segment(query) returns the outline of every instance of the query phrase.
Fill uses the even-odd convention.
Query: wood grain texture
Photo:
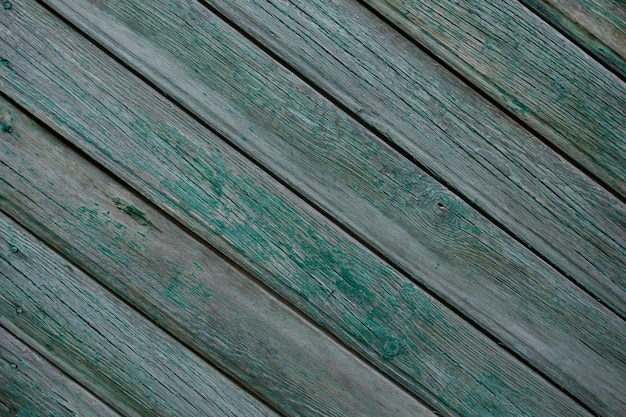
[[[236,1],[211,3],[358,114],[362,122],[376,128],[483,209],[599,299],[626,318],[626,271],[625,205],[476,94],[404,38],[353,2]],[[411,269],[415,254],[425,244],[421,235],[424,226],[414,224],[423,207],[389,207],[388,198],[410,202],[419,191],[420,172],[411,170],[409,162],[390,152],[360,126],[220,22],[195,2],[151,2],[149,6],[136,2],[84,2],[49,0],[50,4],[113,51],[262,164],[266,166],[369,241],[405,269]],[[361,173],[363,164],[377,164],[371,154],[391,155],[377,158],[379,172]],[[378,177],[380,182],[372,183],[370,176]],[[361,147],[362,137],[371,142]]]
[[[43,416],[73,417],[79,416],[121,417],[98,399],[91,393],[64,374],[38,353],[26,345],[5,329],[0,326],[0,403],[4,404],[7,409],[2,415],[15,417],[26,416],[38,417]]]
[[[6,56],[10,67],[0,74],[5,92],[216,248],[239,263],[323,327],[416,394],[447,414],[587,414],[582,408],[420,288],[357,243],[250,162],[80,36],[29,0],[13,8],[16,18],[2,20],[2,39],[11,46]],[[445,286],[456,276],[465,277],[463,293],[448,292],[459,299],[483,293],[482,302],[470,312],[495,319],[505,328],[492,328],[529,359],[556,375],[566,373],[568,388],[588,383],[581,378],[581,368],[605,390],[585,396],[610,407],[623,401],[614,386],[623,379],[623,323],[583,293],[519,248],[505,258],[486,245],[472,250],[477,232],[464,222],[484,222],[445,189],[409,165],[411,178],[417,178],[415,198],[409,201],[384,198],[392,204],[422,206],[418,220],[450,259],[462,262],[460,266],[432,263],[442,255],[428,249],[413,253],[423,281],[431,273]],[[366,181],[382,181],[390,194],[400,189],[370,165],[385,156],[390,174],[401,168],[390,149],[362,140],[342,152],[341,134],[332,136],[335,147],[328,157],[367,153],[369,163],[358,163]],[[487,285],[477,280],[483,270],[488,276],[503,265],[508,268]],[[480,232],[496,246],[507,241],[495,230]],[[528,295],[520,289],[502,291],[502,286],[527,285]],[[497,297],[515,300],[520,290],[524,300],[500,304]],[[507,317],[489,314],[494,305]],[[210,27],[220,35],[218,21]],[[220,43],[227,45],[228,36],[220,36]],[[352,204],[352,210],[364,210],[357,204]],[[572,362],[584,350],[584,358]],[[225,112],[235,110],[216,105]]]
[[[3,282],[0,297],[0,324],[45,355],[48,359],[123,415],[132,416],[156,415],[161,416],[236,416],[247,415],[270,416],[277,415],[251,396],[129,307],[21,228],[0,212],[0,278]]]
[[[420,403],[313,326],[262,288],[249,277],[192,238],[144,201],[84,159],[12,106],[0,100],[0,121],[10,119],[13,132],[0,140],[4,153],[0,160],[0,176],[4,184],[0,187],[0,208],[22,223],[56,249],[171,333],[224,370],[286,415],[329,416],[432,416]]]
[[[600,61],[622,77],[626,79],[626,5],[623,0],[519,0],[525,5],[545,20],[557,28],[590,53]]]
[[[563,152],[586,168],[624,198],[626,194],[626,84],[615,75],[537,16],[516,1],[494,2],[487,0],[450,0],[435,2],[427,0],[363,0],[423,46],[448,63],[471,82],[532,127]]]
[[[73,10],[83,10],[75,20],[140,69],[162,83],[169,94],[184,103],[192,103],[205,120],[336,217],[448,301],[459,308],[568,390],[596,407],[614,409],[623,403],[622,394],[604,388],[624,379],[623,350],[610,339],[600,338],[606,325],[618,333],[624,330],[624,323],[603,309],[522,247],[514,242],[457,198],[387,147],[352,120],[243,40],[195,3],[169,3],[169,8],[158,2],[126,2],[119,7],[112,3],[71,2]],[[595,209],[599,217],[609,217],[615,237],[622,240],[620,223],[624,217],[624,207],[618,204],[606,210],[605,201]],[[615,266],[625,261],[623,245],[615,245]],[[579,198],[564,191],[562,199]],[[570,352],[568,361],[563,356],[564,348]],[[555,301],[553,294],[562,294],[564,298]],[[615,267],[614,280],[622,278]],[[548,159],[553,154],[544,148],[544,153]],[[624,297],[617,293],[616,298],[623,303]],[[530,306],[521,311],[517,306]],[[571,311],[581,312],[571,317]]]

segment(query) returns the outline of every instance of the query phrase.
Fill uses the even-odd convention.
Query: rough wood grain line
[[[48,362],[44,357],[26,345],[5,329],[0,326],[0,400],[7,408],[6,416],[52,416],[65,417],[86,416],[121,417],[92,394]]]
[[[533,13],[516,1],[450,0],[433,2],[429,0],[360,0],[367,4],[419,43],[453,67],[471,82],[542,135],[550,142],[618,193],[622,198],[626,197],[626,84],[619,78]]]
[[[419,396],[450,414],[587,414],[580,406],[443,305],[358,243],[253,164],[74,31],[33,2],[25,0],[13,8],[16,18],[3,19],[0,38],[10,46],[8,53],[9,68],[0,74],[5,92],[167,212],[244,267],[319,324]],[[492,317],[507,328],[491,327],[524,355],[557,373],[567,368],[567,385],[576,387],[582,374],[597,381],[606,391],[585,395],[600,403],[620,401],[620,391],[610,392],[623,378],[624,324],[585,294],[519,248],[504,257],[498,251],[499,231],[482,229],[484,221],[441,186],[411,167],[410,178],[416,180],[414,200],[387,199],[392,204],[423,207],[415,221],[430,232],[423,239],[438,241],[447,258],[462,263],[458,267],[447,262],[434,264],[442,255],[426,248],[413,254],[422,281],[432,273],[446,286],[454,277],[466,277],[464,291],[448,293],[462,301],[464,296],[483,295],[482,302],[471,309],[472,316]],[[350,152],[367,152],[371,163],[385,156],[389,170],[402,169],[389,149],[357,142]],[[358,165],[366,179],[383,182],[390,194],[399,188],[363,160]],[[474,248],[478,231],[497,246]],[[507,268],[487,285],[477,279],[503,267]],[[521,301],[516,293],[522,282],[526,287]],[[341,135],[326,144],[341,145]],[[337,147],[329,156],[346,154]],[[585,357],[573,360],[583,349]],[[494,305],[500,313],[490,315]]]
[[[602,387],[622,378],[623,368],[615,373],[614,363],[622,353],[594,364],[588,360],[588,351],[603,351],[597,339],[589,337],[584,322],[563,328],[570,309],[583,312],[590,301],[554,271],[536,268],[537,259],[505,237],[494,227],[419,171],[410,168],[410,163],[391,151],[346,116],[249,45],[194,2],[176,3],[179,8],[169,8],[157,1],[147,5],[140,2],[125,2],[118,8],[114,2],[72,2],[74,10],[84,10],[74,19],[143,71],[149,69],[153,78],[167,86],[166,91],[185,103],[192,102],[200,114],[235,142],[342,221],[386,255],[477,321],[569,391],[599,408],[614,402],[609,408],[621,406],[622,395],[609,393]],[[595,219],[609,217],[604,228],[623,244],[624,206],[617,202],[614,208],[606,209],[606,202],[614,199],[597,199]],[[614,248],[611,275],[617,281],[626,258],[623,246],[609,239]],[[429,205],[448,223],[446,228],[423,217]],[[544,172],[552,172],[554,154],[544,147]],[[569,293],[571,299],[564,305],[554,306],[553,293]],[[555,198],[586,200],[569,188]],[[590,226],[589,234],[598,241],[593,217],[582,222]],[[608,294],[624,303],[623,290],[619,286]],[[563,359],[562,350],[567,348],[578,360],[568,363]],[[582,193],[588,193],[584,181],[593,189],[594,184],[579,173]],[[617,329],[623,328],[623,323],[608,313],[608,320]],[[532,311],[521,313],[513,305],[534,305]],[[441,190],[444,200],[431,199],[434,189]],[[610,369],[616,374],[608,378],[601,368]],[[321,129],[328,120],[334,120],[330,129]],[[234,68],[246,75],[232,76]],[[604,323],[601,313],[593,323]],[[474,274],[484,281],[480,289]],[[578,258],[585,248],[575,248]],[[545,347],[539,348],[535,340],[541,340]],[[546,228],[538,221],[538,231]],[[212,22],[204,28],[201,22]],[[470,234],[459,238],[459,232]]]
[[[45,355],[50,361],[117,410],[120,414],[130,416],[234,416],[249,415],[269,416],[277,415],[255,399],[153,324],[112,295],[81,271],[75,268],[0,212],[0,278],[2,285],[0,296],[0,324]]]
[[[427,55],[369,13],[349,2],[311,1],[294,6],[286,2],[261,3],[242,1],[214,3],[341,101],[361,115],[360,120],[373,125],[422,162],[520,238],[614,310],[626,318],[626,281],[621,271],[626,270],[625,206],[617,199],[437,65]],[[422,207],[386,207],[386,200],[370,213],[358,214],[353,207],[369,204],[399,184],[402,189],[393,197],[400,201],[410,200],[417,177],[405,161],[381,164],[382,173],[395,183],[363,184],[360,162],[351,152],[362,148],[352,143],[355,135],[369,137],[346,116],[266,56],[217,22],[215,27],[202,25],[217,20],[194,2],[150,2],[152,8],[135,3],[47,1],[145,75],[256,159],[329,211],[343,210],[338,216],[367,240],[381,241],[378,249],[408,270],[414,259],[414,246],[423,244],[396,231],[394,225],[380,223],[372,228],[371,219],[382,215],[394,217],[403,229],[414,228],[413,218]],[[347,196],[344,184],[351,186],[357,193]],[[364,151],[364,160],[381,151]],[[372,195],[374,188],[383,190],[378,197]],[[341,149],[346,155],[331,155]]]
[[[600,61],[622,77],[626,79],[626,5],[623,0],[519,0],[523,4],[564,33]]]
[[[135,195],[70,149],[12,106],[0,100],[0,116],[11,120],[12,134],[0,138],[4,153],[0,160],[0,176],[4,182],[0,189],[0,208],[22,223],[52,246],[154,320],[163,328],[212,361],[286,415],[329,416],[433,416],[417,401],[302,318],[262,288],[249,277],[209,250]]]

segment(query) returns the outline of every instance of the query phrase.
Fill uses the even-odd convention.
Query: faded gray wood
[[[623,0],[519,0],[544,19],[566,34],[575,42],[587,50],[597,59],[609,67],[622,77],[626,77],[626,5]]]
[[[594,59],[517,1],[459,0],[432,1],[428,0],[361,0],[378,11],[419,43],[452,66],[475,85],[532,127],[562,151],[578,162],[624,198],[626,193],[626,84]]]
[[[72,2],[72,7],[62,11],[91,32],[137,68],[166,86],[166,91],[183,103],[192,103],[205,120],[347,225],[423,283],[475,320],[572,393],[597,408],[618,409],[624,402],[623,394],[609,387],[624,379],[624,349],[602,335],[605,325],[623,334],[624,324],[519,245],[514,242],[457,198],[391,150],[336,108],[240,38],[206,10],[191,1],[171,10],[158,2],[101,3]],[[617,203],[611,208],[605,208],[606,200],[599,199],[595,212],[609,223],[616,240],[622,242],[624,206]],[[625,262],[623,246],[609,239],[615,248],[615,266]],[[585,200],[565,188],[556,198]],[[551,163],[552,152],[543,148],[543,155]],[[267,256],[259,251],[257,261],[262,263]],[[553,168],[550,163],[542,174],[548,175]],[[584,190],[585,178],[578,173],[582,183],[580,189]],[[561,353],[565,350],[571,352],[567,360]],[[616,297],[623,305],[624,296],[619,293]],[[622,279],[616,266],[615,280]],[[514,306],[530,306],[522,312]],[[562,298],[555,300],[552,294],[561,294]]]
[[[354,2],[270,2],[241,1],[212,3],[360,116],[364,123],[374,126],[492,216],[526,244],[534,248],[592,294],[626,318],[626,238],[624,234],[626,211],[625,205],[432,61],[427,55]],[[437,242],[423,242],[423,224],[415,224],[422,207],[389,207],[388,195],[398,201],[412,201],[419,192],[420,173],[411,169],[409,162],[390,152],[356,123],[213,17],[196,2],[147,2],[69,2],[62,0],[47,0],[51,5],[86,31],[249,154],[336,217],[408,271],[422,245],[437,246]],[[373,164],[371,154],[384,153],[396,161],[388,162],[379,156],[379,172],[362,175],[362,163]],[[370,176],[380,177],[378,184]]]
[[[491,413],[496,415],[535,414],[587,414],[577,404],[402,275],[368,251],[239,154],[72,30],[30,1],[23,1],[20,7],[14,7],[15,18],[2,20],[1,38],[11,46],[6,58],[10,65],[1,75],[5,92],[219,250],[243,266],[312,319],[420,397],[449,414]],[[487,223],[437,183],[413,169],[416,198],[406,203],[423,207],[416,220],[428,230],[426,236],[439,243],[447,258],[462,265],[433,264],[442,254],[426,249],[414,254],[423,281],[429,272],[447,280],[439,279],[444,286],[460,276],[466,280],[462,293],[444,292],[463,301],[463,297],[482,295],[482,303],[466,310],[507,327],[490,329],[530,360],[556,376],[566,374],[569,388],[594,381],[604,389],[596,394],[612,407],[623,402],[615,384],[623,380],[624,323],[521,248],[513,245],[514,253],[504,257],[496,251],[504,241],[497,230],[481,229]],[[367,181],[383,180],[390,194],[399,189],[370,166],[385,157],[390,173],[402,168],[387,148],[374,146],[367,141],[349,150],[359,155],[368,150],[369,162],[359,164]],[[477,230],[495,246],[474,247]],[[488,285],[476,279],[483,273],[494,278]],[[345,156],[338,145],[328,156]],[[492,314],[494,306],[505,315]],[[226,45],[227,36],[217,37]],[[506,267],[494,276],[494,269]],[[219,25],[212,26],[217,36]]]
[[[0,278],[2,285],[0,296],[0,324],[45,355],[48,359],[123,415],[130,416],[205,416],[275,415],[272,411],[238,387],[216,370],[100,286],[88,276],[68,263],[0,212]]]
[[[35,351],[16,338],[0,326],[0,402],[6,406],[6,416],[51,416],[66,417],[84,416],[119,417],[119,415],[88,391],[64,374]]]
[[[12,134],[0,136],[0,145],[4,152],[0,158],[0,208],[24,224],[48,243],[181,340],[287,415],[349,416],[434,416],[416,400],[313,326],[242,272],[192,238],[136,195],[84,159],[12,106],[0,99],[0,121],[10,120]]]

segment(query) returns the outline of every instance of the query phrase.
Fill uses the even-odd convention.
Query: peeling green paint
[[[134,206],[118,198],[116,198],[113,200],[117,208],[128,215],[133,219],[143,226],[153,226],[152,222],[146,218],[145,213],[140,210]]]

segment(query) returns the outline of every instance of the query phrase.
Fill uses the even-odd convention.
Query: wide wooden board
[[[38,353],[18,339],[4,328],[0,327],[0,403],[6,407],[6,415],[0,407],[3,416],[54,416],[65,417],[86,416],[119,417],[121,416],[80,385],[50,363]]]
[[[24,230],[4,214],[0,212],[0,278],[2,285],[0,296],[0,324],[34,347],[48,359],[123,415],[134,416],[161,415],[213,415],[234,416],[249,415],[272,416],[276,414],[139,314]]]
[[[28,0],[13,9],[19,18],[3,21],[3,40],[12,46],[7,57],[9,68],[2,75],[6,92],[136,189],[245,268],[326,329],[430,404],[451,414],[471,414],[486,406],[494,414],[534,413],[585,414],[584,409],[423,290],[352,239],[190,117],[55,18]],[[522,278],[532,297],[545,297],[545,284],[556,285],[545,305],[529,299],[521,312],[513,302],[504,304],[503,312],[519,316],[511,323],[501,320],[513,333],[495,328],[515,349],[556,376],[568,367],[568,389],[594,377],[605,390],[597,394],[610,403],[620,402],[620,392],[610,390],[622,376],[623,350],[618,342],[624,335],[622,322],[538,260],[528,263],[518,256],[533,258],[521,248],[504,261],[486,256],[478,267],[488,269],[507,265],[509,273],[524,271]],[[469,217],[477,222],[482,218],[463,206],[448,192],[424,176],[424,225],[434,221],[453,248],[461,249],[467,233],[455,226]],[[482,290],[494,293],[482,300],[494,301],[495,296],[515,297],[514,291],[505,293],[474,283],[478,274],[468,276],[466,296]],[[454,275],[456,268],[444,263],[427,271]],[[536,328],[538,323],[545,325],[555,314],[560,320],[548,329]],[[432,262],[433,252],[415,253],[426,262]],[[584,362],[566,363],[584,350]],[[516,285],[510,274],[501,274],[498,279]],[[540,323],[531,319],[538,309],[542,309]],[[482,232],[491,239],[500,239],[497,232]],[[370,155],[385,155],[383,146]],[[492,306],[483,304],[474,314]],[[464,256],[481,252],[466,250]],[[588,373],[583,380],[580,366]],[[544,360],[547,351],[554,359]]]
[[[548,22],[557,28],[620,76],[626,79],[626,5],[623,0],[519,0],[525,5]]]
[[[100,170],[27,116],[3,100],[0,100],[0,121],[10,121],[12,133],[0,136],[0,145],[4,152],[0,158],[0,208],[25,225],[44,240],[165,329],[286,415],[331,416],[433,416],[419,402],[307,321],[244,273],[197,241],[143,199]]]
[[[619,314],[626,318],[626,239],[624,232],[626,215],[625,205],[483,99],[396,32],[354,2],[220,2],[212,4],[330,94],[364,124],[371,125],[462,196],[491,217],[510,233]],[[353,120],[195,2],[99,2],[47,0],[54,7],[222,134],[253,158],[286,181],[407,270],[411,270],[416,254],[424,245],[447,254],[447,247],[438,246],[428,226],[416,222],[422,215],[423,206],[390,204],[389,200],[404,201],[421,200],[423,171],[412,169],[409,161],[390,150]]]
[[[526,358],[533,358],[533,363],[560,383],[567,383],[568,389],[597,403],[594,392],[606,383],[591,382],[589,377],[599,369],[589,361],[585,372],[578,366],[567,365],[566,377],[561,372],[563,346],[581,353],[581,358],[588,358],[588,346],[570,333],[584,334],[586,324],[573,325],[570,331],[563,328],[563,310],[553,305],[552,293],[571,292],[580,311],[585,310],[590,299],[576,295],[577,290],[552,271],[542,268],[534,282],[528,280],[535,263],[540,262],[521,247],[508,241],[490,224],[426,177],[419,170],[406,168],[404,161],[330,104],[309,90],[253,47],[245,49],[246,43],[193,1],[180,6],[176,13],[158,3],[103,3],[97,9],[90,3],[72,2],[73,8],[87,8],[76,21],[104,40],[114,52],[133,62],[138,70],[148,69],[169,88],[167,92],[183,103],[197,100],[205,120],[251,155],[265,157],[263,163],[302,190],[314,201],[339,218],[416,277],[423,278],[445,298],[462,307],[473,318],[501,337]],[[452,229],[443,229],[438,222],[432,223],[425,218],[424,207],[414,203],[440,190],[450,201],[429,200],[438,215],[448,216],[452,207],[456,219],[469,223],[451,223]],[[491,287],[466,294],[465,289],[477,286],[469,269],[479,268],[478,277],[492,276],[489,286],[500,285],[502,275],[511,277],[500,294]],[[532,340],[519,335],[525,332],[537,335],[555,350],[548,354]],[[519,331],[520,313],[510,305],[531,304],[534,309],[522,315],[528,323]],[[328,117],[336,121],[332,129],[315,131],[313,135],[306,131],[307,126],[323,125]],[[550,331],[534,328],[536,322],[544,322],[551,316]],[[475,229],[481,233],[470,232],[470,240],[459,239],[457,231]],[[501,258],[484,268],[486,252]],[[522,256],[526,261],[524,266],[511,266],[510,259]],[[454,286],[449,280],[460,275],[466,280]],[[448,230],[457,230],[454,238],[442,237]],[[291,108],[298,109],[283,119],[282,113]],[[623,323],[608,313],[618,329]],[[248,70],[240,74],[231,72],[231,67]],[[545,283],[545,274],[554,276],[551,283]],[[517,288],[513,297],[508,290],[511,285]],[[193,31],[183,29],[197,21]],[[620,238],[619,227],[612,226],[616,236]],[[624,262],[624,256],[616,256],[614,262]],[[406,184],[411,176],[420,179]],[[132,60],[137,56],[145,57],[142,61]],[[176,62],[169,58],[181,54]],[[612,368],[610,359],[604,367]],[[408,205],[396,203],[410,200]],[[324,119],[315,119],[319,112]]]
[[[434,2],[427,0],[362,0],[412,38],[451,66],[475,85],[530,126],[555,146],[606,184],[624,199],[626,194],[626,83],[536,15],[517,1],[459,0],[446,0]]]

